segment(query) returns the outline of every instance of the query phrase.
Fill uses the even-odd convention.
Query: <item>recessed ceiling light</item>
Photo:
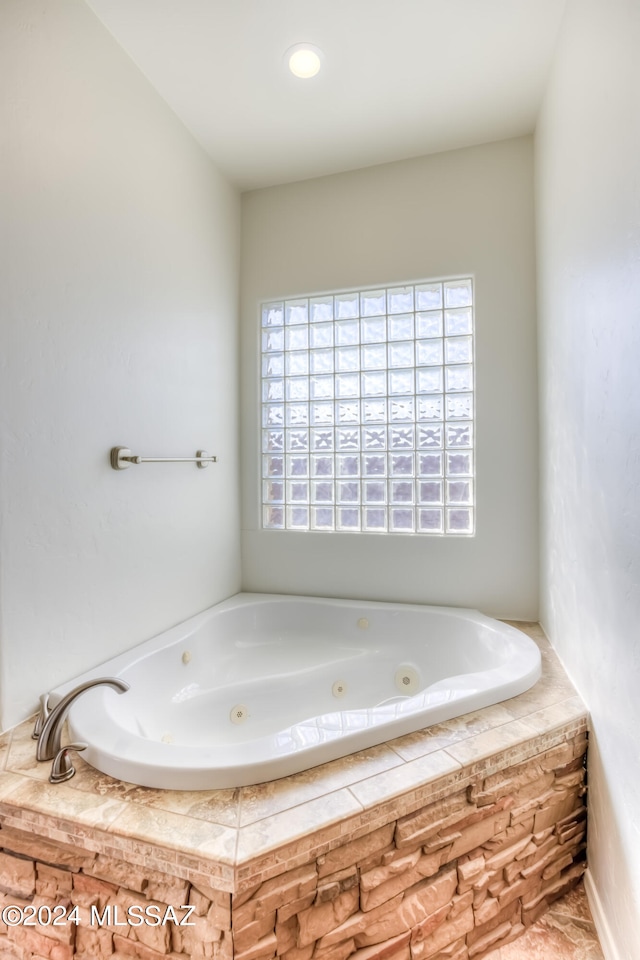
[[[299,43],[288,49],[285,55],[285,60],[291,72],[297,77],[303,79],[309,79],[315,76],[319,72],[322,62],[322,53],[316,46],[306,43]]]

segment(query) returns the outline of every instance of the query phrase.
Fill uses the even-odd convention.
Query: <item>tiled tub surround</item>
[[[253,787],[195,793],[152,790],[114,781],[78,760],[78,773],[70,782],[53,787],[46,782],[49,764],[35,764],[31,726],[25,723],[0,740],[0,880],[4,904],[80,904],[89,915],[79,926],[0,927],[0,957],[41,958],[136,956],[144,960],[171,956],[301,960],[382,960],[463,960],[481,956],[522,933],[583,871],[585,812],[583,756],[586,748],[586,712],[537,626],[526,628],[542,648],[544,677],[533,689],[511,700],[282,780]],[[193,926],[115,924],[114,905],[121,924],[128,908],[154,904],[161,917],[166,906],[194,905]],[[92,904],[101,916],[110,903],[112,927],[88,923]]]

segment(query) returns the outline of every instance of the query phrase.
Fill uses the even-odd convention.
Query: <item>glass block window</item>
[[[468,536],[474,533],[474,405],[473,286],[471,277],[299,298],[262,304],[262,493],[263,527],[267,529]]]

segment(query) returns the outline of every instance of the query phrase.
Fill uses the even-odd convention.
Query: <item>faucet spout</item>
[[[119,693],[125,693],[129,688],[129,684],[117,677],[105,677],[87,681],[77,686],[62,698],[48,713],[38,737],[36,756],[38,761],[53,759],[60,752],[62,729],[69,709],[74,701],[86,691],[96,686],[105,685],[111,686]]]

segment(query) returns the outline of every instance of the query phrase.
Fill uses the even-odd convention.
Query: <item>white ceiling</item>
[[[533,130],[566,0],[85,0],[213,159],[222,173],[243,190],[272,185],[529,133]],[[305,41],[320,47],[324,54],[323,71],[312,80],[295,80],[285,68],[284,53],[291,45]]]

